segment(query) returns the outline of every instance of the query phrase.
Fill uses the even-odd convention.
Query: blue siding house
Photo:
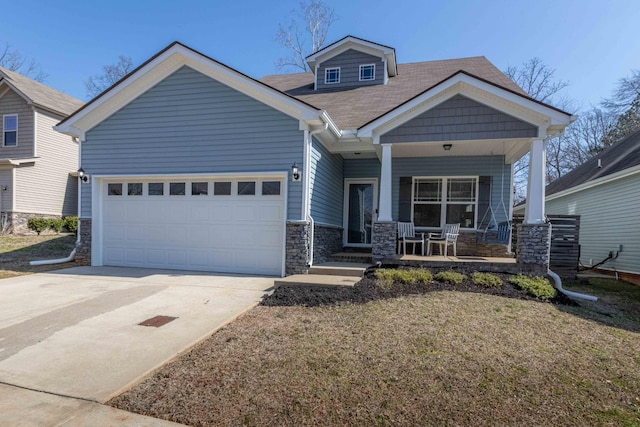
[[[494,224],[511,219],[513,163],[525,154],[531,155],[526,217],[518,243],[544,252],[550,227],[544,223],[545,139],[562,132],[572,120],[572,115],[534,100],[483,57],[400,64],[393,48],[349,35],[307,57],[312,72],[275,75],[256,80],[176,41],[55,127],[79,139],[82,171],[79,257],[95,265],[131,266],[282,275],[306,272],[310,266],[349,246],[372,251],[373,259],[382,260],[395,256],[397,221],[412,221],[419,230],[434,231],[449,223],[461,223],[462,249],[473,256],[475,231],[490,218]],[[517,262],[545,267],[548,261],[525,250]]]

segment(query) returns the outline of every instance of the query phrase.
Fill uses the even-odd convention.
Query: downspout
[[[575,292],[566,290],[562,286],[562,282],[560,277],[554,272],[549,269],[547,274],[554,279],[555,284],[555,288],[560,292],[567,296],[577,298],[584,299],[590,301],[597,301],[598,299],[597,297],[585,294]]]
[[[34,266],[41,265],[47,265],[60,264],[72,261],[75,259],[76,252],[76,248],[80,242],[80,224],[79,222],[81,210],[81,188],[82,182],[80,178],[81,177],[77,177],[78,197],[77,195],[78,213],[78,218],[77,237],[75,246],[70,255],[65,258],[56,259],[48,260],[40,260],[30,261],[30,265]],[[77,139],[78,145],[78,171],[81,167],[81,140],[74,137],[74,139]]]
[[[309,257],[307,261],[309,266],[313,266],[314,252],[314,239],[315,223],[310,211],[310,169],[312,145],[313,141],[313,136],[328,129],[328,123],[324,123],[323,127],[310,131],[306,131],[308,134],[308,139],[306,142],[304,150],[305,161],[304,180],[304,207],[306,220],[310,222],[310,232]]]

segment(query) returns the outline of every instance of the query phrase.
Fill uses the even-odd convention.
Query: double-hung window
[[[17,146],[18,121],[18,117],[16,113],[12,115],[3,115],[3,146]]]
[[[478,177],[414,177],[413,181],[412,204],[412,215],[415,226],[422,227],[440,228],[445,224],[460,223],[462,228],[475,229],[477,206]]]
[[[340,82],[340,67],[334,67],[332,68],[326,68],[325,71],[325,84],[341,83]]]

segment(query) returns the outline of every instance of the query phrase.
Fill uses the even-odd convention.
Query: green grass
[[[11,235],[0,236],[0,278],[14,277],[20,275],[66,268],[75,264],[71,263],[37,266],[32,266],[28,263],[33,260],[51,259],[55,259],[67,257],[75,246],[76,236],[72,235],[29,235],[25,236]]]

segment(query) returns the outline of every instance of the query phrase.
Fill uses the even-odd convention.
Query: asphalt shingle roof
[[[632,167],[640,165],[640,129],[631,135],[615,143],[594,157],[576,168],[572,171],[549,184],[546,188],[546,196],[563,191],[592,180],[616,173]],[[601,167],[598,167],[598,160],[600,160]]]
[[[33,104],[60,114],[64,116],[68,116],[82,106],[84,102],[19,74],[2,67],[0,67],[0,81],[5,79],[24,95],[30,99]]]
[[[310,72],[304,73],[272,75],[263,77],[260,81],[320,109],[326,110],[340,129],[356,129],[384,114],[455,74],[462,71],[506,89],[529,98],[527,94],[514,82],[484,57],[475,57],[404,64],[398,64],[398,75],[389,79],[387,85],[378,85],[330,90],[313,91],[314,74]]]

